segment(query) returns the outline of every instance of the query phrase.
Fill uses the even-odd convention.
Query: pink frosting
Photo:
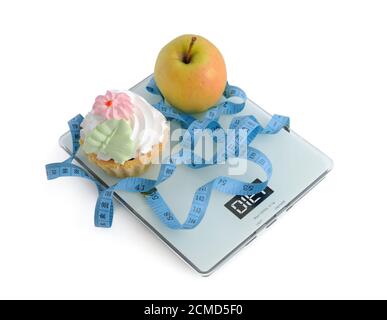
[[[114,119],[118,120],[123,119],[129,120],[130,116],[133,111],[133,105],[130,98],[127,94],[122,92],[118,93],[114,93],[108,90],[105,95],[101,95],[96,98],[93,107],[93,112],[106,118],[107,119]]]

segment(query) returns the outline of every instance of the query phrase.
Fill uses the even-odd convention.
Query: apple
[[[155,64],[154,75],[155,81],[162,94],[170,104],[184,112],[191,113],[203,112],[216,104],[222,96],[226,85],[227,77],[225,62],[221,53],[211,42],[201,36],[188,34],[177,37],[162,48],[158,56]]]

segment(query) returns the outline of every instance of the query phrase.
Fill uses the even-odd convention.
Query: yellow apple
[[[177,37],[162,48],[157,58],[154,71],[154,77],[157,85],[163,95],[170,104],[184,112],[191,113],[201,112],[205,111],[216,104],[222,95],[226,85],[227,77],[225,62],[221,53],[211,42],[201,36],[188,34]]]

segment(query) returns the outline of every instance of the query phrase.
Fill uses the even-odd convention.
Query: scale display
[[[241,196],[239,195],[235,196],[224,205],[224,206],[240,219],[244,218],[248,214],[266,199],[274,192],[271,188],[267,186],[264,190],[259,193],[252,195],[247,195]],[[260,183],[261,181],[260,179],[256,179],[251,183]]]

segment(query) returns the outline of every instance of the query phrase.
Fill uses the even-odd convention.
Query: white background
[[[0,2],[0,19],[1,197],[0,222],[0,298],[253,298],[387,298],[387,222],[386,193],[387,25],[387,9],[385,1],[191,1],[13,1]],[[151,73],[158,52],[162,46],[184,32],[201,34],[216,44],[225,57],[230,82],[244,88],[250,98],[272,113],[290,115],[293,129],[333,158],[335,167],[325,180],[274,226],[208,279],[195,274],[137,220],[120,207],[116,208],[114,226],[109,230],[93,228],[93,215],[96,193],[90,182],[73,179],[46,181],[44,167],[46,163],[65,160],[66,154],[57,146],[58,137],[67,129],[66,121],[77,113],[87,113],[96,96],[111,88],[122,89],[130,87]]]

